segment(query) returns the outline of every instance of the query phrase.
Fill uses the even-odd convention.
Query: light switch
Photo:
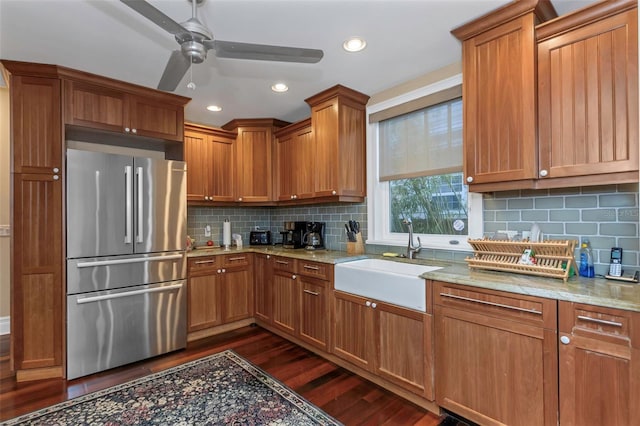
[[[211,229],[210,225],[206,225],[204,229],[205,233],[205,237],[210,237],[211,235]]]

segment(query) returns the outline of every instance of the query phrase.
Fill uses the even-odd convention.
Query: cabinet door
[[[253,314],[253,286],[251,270],[251,266],[243,266],[239,267],[224,268],[224,282],[222,291],[223,309],[223,323],[227,323],[251,317]]]
[[[11,331],[14,366],[17,371],[18,380],[62,376],[63,355],[64,303],[64,286],[62,280],[63,251],[62,228],[62,181],[53,179],[51,174],[13,174],[13,224],[14,234],[11,240],[13,254]],[[48,368],[58,368],[40,376],[22,370]]]
[[[209,161],[211,153],[206,134],[192,131],[186,131],[184,141],[184,159],[187,165],[187,201],[208,201],[211,195],[209,187]]]
[[[215,271],[208,275],[198,276],[191,276],[188,280],[188,331],[191,332],[212,327],[218,325],[222,324],[222,303],[220,303],[222,292],[222,275]]]
[[[559,317],[560,343],[559,347],[560,373],[560,424],[585,426],[609,424],[614,425],[640,425],[640,408],[638,404],[640,397],[640,342],[640,314],[632,312],[560,301],[559,306]]]
[[[273,281],[273,265],[271,256],[263,254],[255,254],[254,277],[255,317],[267,323],[271,323],[273,300],[272,279]]]
[[[272,315],[273,325],[293,335],[298,331],[298,318],[299,292],[297,277],[293,274],[289,272],[278,270],[274,270],[273,277],[273,310]]]
[[[277,165],[278,169],[277,184],[278,195],[277,197],[279,201],[286,201],[294,199],[295,191],[295,176],[294,169],[296,162],[297,156],[295,152],[296,146],[295,141],[296,139],[294,134],[287,134],[278,138],[276,145]]]
[[[375,353],[374,330],[374,311],[367,303],[367,299],[334,290],[334,324],[332,350],[333,354],[367,370],[373,370]]]
[[[487,291],[436,282],[434,288],[435,314],[435,368],[436,403],[480,424],[543,425],[557,424],[558,410],[557,377],[558,373],[555,316],[555,300],[535,298],[506,293]]]
[[[234,201],[234,170],[235,166],[234,153],[234,139],[214,135],[209,137],[207,143],[209,147],[208,152],[207,163],[205,166],[205,172],[209,177],[209,194],[213,201],[226,202]]]
[[[66,80],[64,84],[65,88],[65,123],[74,125],[118,132],[124,132],[129,127],[129,123],[126,119],[126,111],[127,105],[126,96],[123,92],[92,84]]]
[[[464,154],[464,171],[467,182],[474,184],[532,179],[536,177],[536,94],[534,20],[533,14],[527,14],[471,38],[463,42]]]
[[[300,327],[299,334],[301,339],[310,343],[324,350],[328,348],[329,327],[328,292],[329,282],[299,276],[300,284],[302,288],[300,312]]]
[[[295,167],[292,174],[293,193],[296,195],[296,199],[301,199],[312,198],[314,195],[314,174],[316,167],[312,166],[315,156],[315,148],[311,126],[297,132],[294,139],[292,156],[293,158],[292,163]]]
[[[236,178],[236,200],[244,202],[263,202],[272,200],[272,161],[273,139],[271,127],[267,128],[261,127],[240,127],[238,131],[236,154],[237,171]]]
[[[131,129],[131,132],[140,136],[183,142],[184,116],[184,109],[182,105],[174,105],[154,99],[133,95],[127,95],[127,107],[125,112],[129,117],[125,121]]]
[[[377,354],[376,373],[382,377],[398,385],[430,400],[434,399],[433,392],[432,331],[432,316],[423,313],[380,302],[376,302],[375,310],[377,318],[376,325]]]
[[[61,170],[63,149],[62,142],[61,115],[61,91],[59,79],[18,76],[12,76],[10,89],[11,105],[13,165],[12,169],[13,173],[43,173],[50,174],[57,173]]]
[[[638,49],[637,8],[569,31],[565,31],[540,43],[538,51],[540,177],[545,178],[583,176],[592,176],[600,184],[607,184],[606,176],[593,176],[600,174],[638,171]],[[634,177],[637,182],[637,172]]]
[[[341,167],[338,161],[339,140],[338,125],[338,99],[332,99],[312,108],[313,137],[315,144],[315,154],[313,158],[313,162],[315,171],[314,182],[314,192],[317,197],[329,196],[338,194],[338,174]]]

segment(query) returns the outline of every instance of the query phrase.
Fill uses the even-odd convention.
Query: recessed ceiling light
[[[346,51],[351,52],[357,52],[363,50],[366,46],[366,41],[363,39],[359,37],[351,37],[343,43],[343,47]]]
[[[208,110],[214,112],[218,112],[222,111],[222,107],[215,105],[210,105],[205,108]]]
[[[279,93],[288,91],[288,89],[289,89],[287,85],[283,83],[277,83],[271,86],[272,91],[277,92]]]

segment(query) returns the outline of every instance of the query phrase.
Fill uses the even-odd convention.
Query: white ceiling
[[[213,33],[215,39],[323,49],[325,56],[318,64],[279,63],[216,58],[211,51],[205,63],[193,66],[193,81],[197,87],[195,91],[188,89],[189,71],[175,92],[193,99],[186,108],[186,120],[217,126],[236,118],[258,118],[271,117],[293,122],[308,117],[309,111],[304,99],[336,84],[341,84],[371,95],[460,60],[461,44],[450,34],[450,30],[508,2],[504,0],[206,0],[198,8],[198,17]],[[117,0],[0,0],[0,58],[61,65],[150,87],[156,87],[170,54],[178,45],[172,36]],[[149,0],[152,4],[179,23],[191,18],[191,4],[186,0]],[[367,48],[360,53],[348,54],[340,48],[344,40],[356,34],[368,40]],[[559,14],[590,4],[595,0],[554,0]],[[286,94],[275,94],[270,89],[272,83],[283,81],[291,88]],[[204,108],[212,103],[222,106],[223,112],[211,113]]]

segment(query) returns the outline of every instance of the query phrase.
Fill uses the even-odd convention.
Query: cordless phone
[[[612,247],[611,250],[611,255],[610,264],[609,275],[615,277],[620,277],[622,274],[622,248],[618,247]]]

